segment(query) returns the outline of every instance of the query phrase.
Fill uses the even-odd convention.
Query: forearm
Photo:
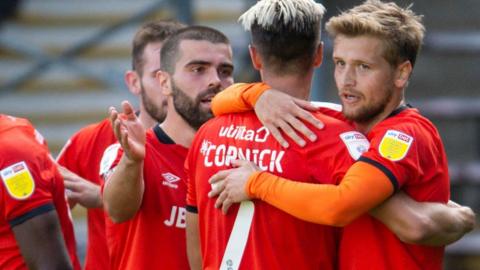
[[[424,206],[429,208],[431,212],[430,223],[429,221],[430,226],[424,238],[416,242],[416,244],[420,244],[434,246],[442,246],[450,244],[458,240],[468,232],[472,230],[473,226],[470,229],[465,223],[461,213],[455,210],[459,209],[451,208],[444,208],[444,206],[440,204],[433,204]]]
[[[369,213],[383,223],[404,242],[408,243],[435,246],[441,246],[449,244],[458,240],[467,232],[473,229],[475,217],[472,211],[467,207],[450,207],[441,203],[424,203],[416,202],[407,195],[402,192],[397,194]]]
[[[199,233],[198,224],[198,214],[191,213],[187,212],[186,217],[186,221],[187,225],[186,229],[187,247],[187,252],[190,268],[193,270],[200,270],[202,266],[202,261],[200,249]]]
[[[105,211],[114,222],[123,222],[133,217],[137,212],[140,207],[143,197],[144,188],[143,175],[143,161],[132,161],[125,157],[124,155],[112,174],[106,182],[103,193],[103,202]]]
[[[393,187],[388,181],[383,178],[381,172],[373,172],[376,168],[371,166],[367,168],[372,170],[373,177],[368,178],[364,177],[367,173],[361,172],[362,168],[351,168],[339,186],[334,185],[318,184],[291,181],[268,173],[254,174],[249,180],[247,184],[247,192],[251,197],[258,198],[300,219],[320,224],[336,226],[343,226],[348,224],[362,214],[367,212],[390,196],[393,191]],[[366,168],[365,166],[357,166],[359,167]],[[375,189],[371,188],[375,185]]]
[[[46,213],[36,216],[20,224],[13,226],[12,230],[23,258],[29,269],[73,269],[71,261],[68,254],[62,234],[58,216],[55,210],[52,210]]]
[[[212,111],[216,116],[231,113],[237,113],[241,112],[252,111],[255,104],[260,95],[271,87],[264,83],[252,83],[248,84],[244,83],[238,83],[231,86],[217,94],[212,101],[211,107]]]

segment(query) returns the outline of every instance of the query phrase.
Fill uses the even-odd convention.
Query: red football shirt
[[[343,122],[317,113],[318,118],[325,123],[325,129],[315,132],[318,137],[317,143],[310,143],[302,149],[291,141],[288,150],[282,148],[252,112],[238,114],[230,114],[218,117],[209,121],[197,132],[187,159],[188,188],[187,203],[189,212],[198,212],[203,269],[219,269],[227,246],[234,223],[240,222],[241,218],[237,218],[238,204],[232,206],[227,215],[214,207],[215,199],[208,199],[207,194],[211,189],[208,179],[217,171],[229,168],[230,160],[243,159],[254,161],[260,168],[290,179],[315,183],[337,184],[354,160],[349,154],[349,149],[353,155],[360,156],[359,148],[360,142],[369,145],[365,137]],[[336,228],[301,221],[261,201],[255,200],[253,218],[248,231],[239,236],[247,243],[240,261],[225,261],[227,266],[239,264],[239,269],[336,269],[337,241],[338,232]]]
[[[437,130],[431,122],[419,114],[417,110],[401,107],[389,117],[375,126],[367,136],[371,143],[369,151],[363,154],[360,160],[370,163],[384,172],[392,182],[396,190],[401,189],[416,201],[447,202],[449,198],[449,182],[447,161],[442,142]],[[433,269],[441,269],[444,251],[443,247],[428,247],[403,243],[389,230],[380,222],[368,215],[364,215],[344,228],[340,256],[340,269],[420,269],[424,270]]]
[[[93,124],[83,128],[71,137],[62,150],[57,158],[57,162],[73,172],[97,185],[101,185],[103,181],[99,174],[99,168],[101,159],[106,148],[117,141],[116,140],[109,118],[98,123]],[[88,240],[86,253],[85,266],[85,270],[107,269],[108,265],[108,252],[105,234],[105,216],[102,208],[92,208],[87,209],[88,235]]]
[[[189,269],[186,251],[185,221],[186,215],[185,204],[186,190],[184,164],[188,149],[175,143],[165,133],[158,125],[146,132],[146,156],[144,162],[144,179],[145,187],[142,204],[138,212],[131,220],[118,224],[106,223],[107,239],[110,251],[110,269],[167,269],[176,270]],[[106,150],[102,163],[102,172],[108,175],[108,171],[113,169],[118,163],[122,154],[121,148],[113,146]]]
[[[80,265],[76,255],[75,239],[71,217],[66,201],[63,180],[50,156],[41,137],[27,120],[4,115],[0,115],[0,176],[2,181],[0,188],[0,269],[27,269],[11,228],[31,218],[55,209],[59,219],[68,253],[75,269],[80,269]]]

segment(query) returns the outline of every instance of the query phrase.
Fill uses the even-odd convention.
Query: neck
[[[394,111],[398,108],[403,105],[405,105],[405,102],[403,98],[399,101],[397,100],[388,104],[383,112],[379,114],[370,120],[365,122],[355,122],[355,125],[356,129],[364,134],[368,134],[374,126],[384,120]]]
[[[193,140],[196,130],[187,123],[177,112],[173,107],[173,103],[169,101],[167,115],[164,121],[161,125],[161,127],[164,131],[175,143],[183,146],[189,148]]]
[[[265,70],[261,70],[260,72],[262,79],[262,81],[266,83],[274,89],[278,90],[296,98],[305,100],[309,100],[310,97],[311,85],[313,74],[313,69],[312,69],[301,75],[297,74],[289,75],[291,74],[283,75],[278,75]]]
[[[156,120],[152,118],[144,108],[143,104],[140,101],[140,108],[138,117],[140,121],[145,129],[148,129],[152,127],[157,123]]]

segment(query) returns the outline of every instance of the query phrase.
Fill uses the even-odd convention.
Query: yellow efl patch
[[[388,130],[385,134],[381,141],[378,149],[381,156],[390,160],[394,161],[398,161],[404,158],[408,152],[411,145],[413,141],[413,137],[410,136],[402,132],[394,130]]]
[[[24,161],[12,165],[0,171],[0,174],[7,191],[11,197],[15,199],[22,200],[29,198],[33,193],[35,189],[35,183],[33,178],[25,162]]]

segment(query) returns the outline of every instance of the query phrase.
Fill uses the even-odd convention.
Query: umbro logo
[[[169,172],[167,173],[163,173],[162,176],[164,178],[163,185],[168,186],[172,188],[178,188],[178,185],[173,183],[180,181],[180,177],[177,176]]]

